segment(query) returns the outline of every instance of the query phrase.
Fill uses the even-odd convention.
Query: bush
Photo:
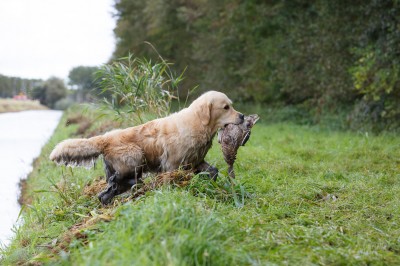
[[[72,99],[68,98],[64,98],[59,100],[54,104],[54,109],[59,110],[65,110],[71,106],[71,105],[75,103]]]
[[[177,76],[170,70],[170,64],[163,60],[157,63],[153,63],[145,59],[140,59],[129,55],[128,57],[122,58],[111,64],[102,66],[97,73],[98,81],[102,94],[105,95],[103,102],[104,109],[112,110],[117,119],[143,123],[145,115],[160,117],[164,116],[170,113],[172,99],[179,99],[179,94],[178,85],[183,79],[182,74]]]
[[[55,108],[55,103],[65,97],[67,93],[67,89],[66,88],[63,80],[55,77],[51,77],[45,82],[39,86],[35,87],[32,91],[31,93],[33,98],[39,100],[41,104],[45,105],[51,108]]]

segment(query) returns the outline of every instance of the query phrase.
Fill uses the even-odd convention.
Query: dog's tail
[[[83,166],[87,168],[91,168],[97,158],[102,152],[104,145],[103,136],[97,136],[87,139],[68,139],[61,142],[54,148],[49,157],[53,161],[60,165],[60,164],[73,167],[78,166]]]

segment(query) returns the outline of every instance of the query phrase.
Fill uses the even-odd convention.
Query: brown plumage
[[[233,124],[229,124],[222,129],[218,133],[218,141],[221,145],[222,150],[224,157],[224,159],[229,166],[228,171],[230,177],[235,178],[234,170],[233,165],[236,159],[237,152],[240,146],[244,146],[250,137],[251,129],[256,122],[258,121],[259,117],[257,114],[252,114],[254,115],[245,116],[243,123],[237,125]]]

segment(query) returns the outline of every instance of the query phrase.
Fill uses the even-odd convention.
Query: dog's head
[[[217,129],[225,126],[228,124],[241,124],[244,120],[244,115],[236,111],[232,106],[232,101],[223,93],[215,91],[210,91],[205,93],[198,98],[191,104],[191,108],[194,108],[195,112],[204,126],[208,126],[214,134]]]

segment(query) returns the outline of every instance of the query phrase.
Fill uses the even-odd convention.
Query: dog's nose
[[[241,113],[239,113],[239,118],[242,120],[244,120],[244,115]]]

